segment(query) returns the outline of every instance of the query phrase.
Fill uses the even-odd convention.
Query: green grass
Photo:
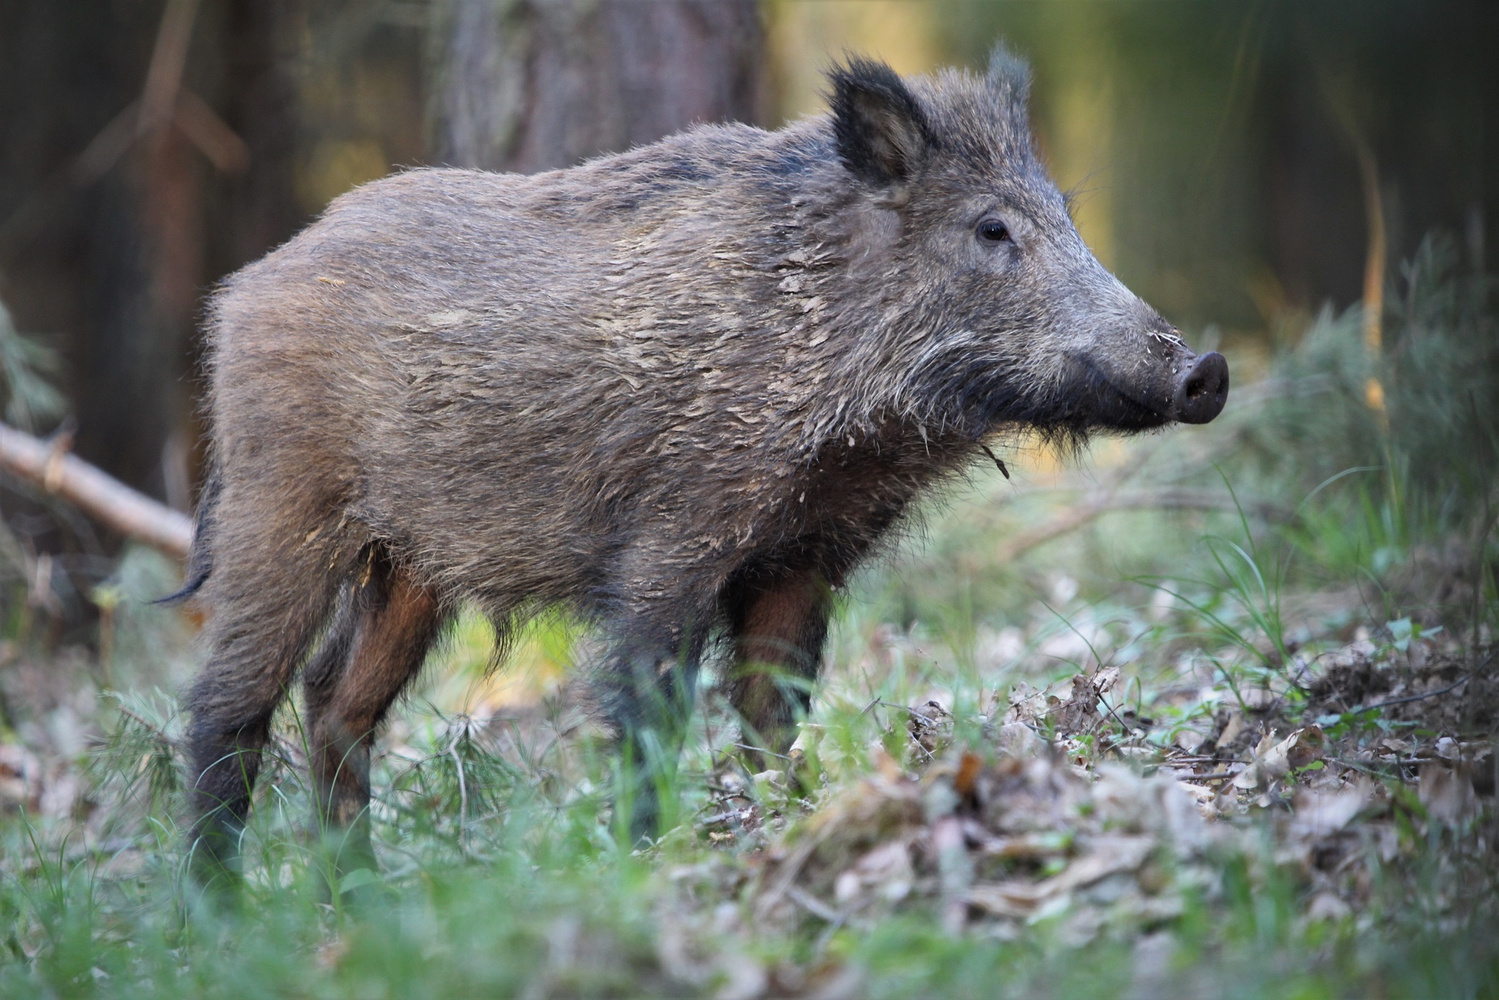
[[[1361,861],[1376,883],[1362,912],[1311,920],[1307,882],[1279,850],[1273,810],[1239,823],[1235,842],[1216,849],[1206,880],[1166,881],[1184,902],[1164,923],[1110,913],[1098,933],[1079,942],[1075,922],[1086,901],[996,933],[947,931],[930,896],[839,927],[807,911],[760,922],[754,906],[767,852],[793,851],[835,800],[896,761],[923,768],[901,709],[939,696],[955,717],[941,761],[967,750],[994,757],[982,717],[1021,684],[1054,685],[1093,663],[1124,663],[1132,680],[1111,704],[1161,716],[1164,738],[1247,691],[1283,680],[1285,571],[1278,562],[1301,549],[1228,533],[1200,538],[1181,553],[1170,610],[1128,598],[1149,593],[1139,579],[1120,581],[1111,602],[1052,594],[1032,610],[1020,654],[1003,663],[988,649],[996,630],[977,604],[942,604],[906,631],[888,626],[883,613],[899,575],[871,574],[842,609],[807,748],[826,785],[805,804],[763,785],[760,799],[772,832],[715,840],[696,828],[732,737],[725,720],[701,718],[672,795],[683,822],[649,852],[622,848],[610,819],[610,770],[576,720],[520,709],[508,729],[433,704],[444,691],[471,695],[485,665],[483,628],[462,624],[426,694],[408,704],[393,732],[396,747],[377,762],[375,830],[385,871],[379,880],[360,875],[337,900],[326,900],[326,856],[305,827],[310,812],[294,711],[284,716],[268,759],[246,843],[249,879],[238,912],[214,912],[186,882],[171,699],[158,693],[122,698],[111,735],[92,757],[92,779],[107,822],[13,816],[1,826],[0,996],[215,996],[730,995],[843,989],[850,997],[1219,995],[1239,997],[1494,996],[1499,979],[1487,897],[1459,898],[1474,869],[1452,863],[1477,828],[1447,829],[1422,817],[1419,798],[1405,792],[1397,869]],[[1219,702],[1176,704],[1157,697],[1184,657],[1211,660]],[[565,630],[551,624],[538,632],[551,657],[566,658]],[[1082,749],[1092,765],[1108,756],[1095,745]]]

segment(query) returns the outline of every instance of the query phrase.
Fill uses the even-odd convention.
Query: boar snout
[[[1210,352],[1196,358],[1180,376],[1172,399],[1171,416],[1179,422],[1190,424],[1203,424],[1211,421],[1222,411],[1227,398],[1229,386],[1229,373],[1226,361],[1218,352]]]

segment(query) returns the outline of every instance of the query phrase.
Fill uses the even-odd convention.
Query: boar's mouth
[[[1062,391],[1070,402],[1062,422],[1088,428],[1139,431],[1160,427],[1176,419],[1171,394],[1163,395],[1160,405],[1153,405],[1143,390],[1121,384],[1089,357],[1074,354],[1068,356],[1076,367],[1076,378],[1064,381]]]
[[[1214,420],[1226,403],[1229,381],[1227,362],[1216,351],[1199,356],[1179,347],[1172,361],[1155,366],[1159,378],[1125,382],[1087,354],[1066,353],[1063,374],[1050,393],[1029,392],[1013,370],[992,372],[989,378],[974,380],[968,372],[949,372],[934,395],[951,398],[962,418],[981,437],[999,426],[1026,426],[1068,447],[1079,448],[1097,431],[1138,432],[1159,428],[1174,422],[1198,424]]]
[[[1080,355],[1069,356],[1079,371],[1079,378],[1063,391],[1079,402],[1074,413],[1068,414],[1072,422],[1093,427],[1130,431],[1145,430],[1173,422],[1196,424],[1207,423],[1217,417],[1226,402],[1229,386],[1228,366],[1222,355],[1212,352],[1199,356],[1184,352],[1185,356],[1162,385],[1134,386],[1123,384],[1090,358]]]

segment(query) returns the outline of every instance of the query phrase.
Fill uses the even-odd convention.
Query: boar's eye
[[[980,222],[977,228],[977,237],[982,243],[995,244],[1011,241],[1010,233],[1006,225],[999,219],[988,218]]]

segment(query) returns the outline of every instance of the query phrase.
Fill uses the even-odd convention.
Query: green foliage
[[[54,384],[61,367],[57,354],[43,343],[25,336],[17,331],[8,310],[0,302],[0,402],[6,422],[24,430],[35,430],[48,421],[58,418],[66,411],[66,402]]]
[[[1294,348],[1278,357],[1272,373],[1273,397],[1244,430],[1245,452],[1288,493],[1311,497],[1344,481],[1357,487],[1349,507],[1360,522],[1353,534],[1379,546],[1374,552],[1471,524],[1475,508],[1499,479],[1499,413],[1491,403],[1499,394],[1499,325],[1496,320],[1492,278],[1461,272],[1452,240],[1432,234],[1401,271],[1401,281],[1391,291],[1381,351],[1375,356],[1364,343],[1361,306],[1337,316],[1325,309]],[[1383,408],[1371,404],[1371,384],[1376,401],[1382,394]]]
[[[1457,249],[1449,238],[1429,235],[1413,260],[1402,266],[1402,284],[1390,304],[1390,329],[1394,336],[1385,353],[1383,368],[1388,385],[1390,442],[1404,467],[1407,494],[1430,509],[1430,516],[1444,526],[1468,521],[1473,503],[1499,482],[1499,412],[1492,403],[1499,397],[1499,314],[1495,310],[1495,283],[1490,276],[1461,273]]]
[[[6,422],[22,430],[33,431],[66,413],[66,401],[54,384],[61,367],[58,355],[44,344],[18,332],[6,307],[0,302],[0,414]],[[16,633],[25,614],[25,600],[14,600],[12,595],[24,588],[27,559],[23,546],[4,521],[0,519],[0,637]]]

